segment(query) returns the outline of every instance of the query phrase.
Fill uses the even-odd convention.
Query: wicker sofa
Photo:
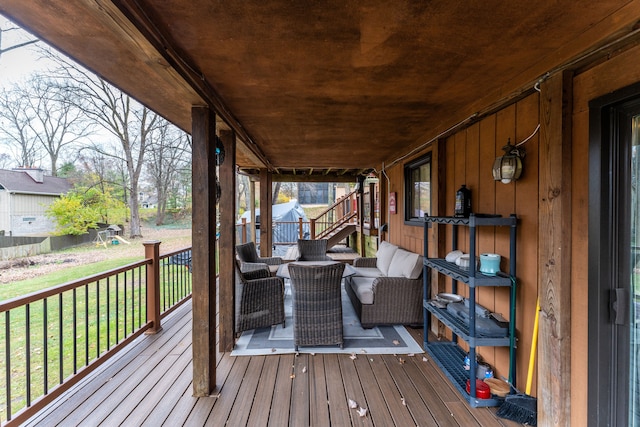
[[[383,241],[380,245],[375,258],[355,258],[353,265],[357,273],[347,279],[345,289],[364,328],[370,328],[379,325],[388,325],[399,324],[415,326],[423,326],[423,292],[422,273],[423,259],[420,255],[407,251],[389,243]]]

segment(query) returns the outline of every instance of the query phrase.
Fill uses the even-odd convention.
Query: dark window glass
[[[422,219],[425,215],[429,215],[431,211],[431,156],[430,154],[410,163],[405,166],[405,200],[404,209],[405,221],[411,223],[422,223]]]

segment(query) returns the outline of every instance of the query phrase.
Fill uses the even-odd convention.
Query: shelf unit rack
[[[498,406],[502,400],[494,396],[489,399],[476,398],[476,346],[509,346],[509,383],[515,384],[515,339],[516,299],[516,236],[517,218],[514,213],[508,217],[482,216],[471,214],[468,218],[448,217],[425,217],[424,230],[424,259],[423,274],[424,296],[423,304],[424,310],[424,348],[460,392],[469,402],[472,407],[481,407]],[[508,333],[506,337],[484,336],[476,332],[476,287],[510,287],[509,320]],[[476,250],[477,228],[484,226],[510,226],[510,253],[508,273],[499,273],[495,276],[485,275],[476,270]],[[430,258],[428,248],[428,230],[431,224],[443,224],[452,226],[452,250],[456,250],[458,245],[458,226],[469,227],[469,248],[470,264],[469,269],[462,269],[455,264],[439,258]],[[451,314],[445,309],[438,308],[430,304],[431,277],[429,268],[452,278],[452,292],[457,293],[458,281],[469,286],[469,322]],[[452,331],[453,335],[452,341],[429,342],[428,336],[431,320],[430,313]],[[467,342],[469,346],[470,369],[465,371],[463,361],[466,353],[457,344],[458,337]],[[470,380],[470,391],[466,391],[466,380]]]

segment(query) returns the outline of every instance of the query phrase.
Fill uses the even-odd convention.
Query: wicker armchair
[[[320,261],[331,260],[331,258],[326,255],[327,250],[327,246],[328,240],[324,239],[308,240],[298,239],[297,243],[299,256],[296,260],[299,261]]]
[[[239,333],[243,331],[264,327],[268,327],[280,323],[284,326],[285,321],[284,304],[284,280],[277,277],[271,277],[269,270],[265,268],[257,269],[252,271],[242,272],[240,268],[240,263],[236,261],[235,298],[235,332]]]
[[[258,256],[256,247],[254,242],[247,242],[249,243],[236,245],[236,253],[239,260],[243,263],[242,270],[247,271],[248,269],[244,267],[244,264],[261,264],[266,265],[272,275],[277,271],[278,267],[283,261],[281,257],[260,257]]]
[[[320,266],[304,266],[293,264],[288,265],[291,278],[293,306],[294,330],[294,343],[296,352],[299,346],[335,345],[343,346],[343,328],[341,290],[341,283],[343,271],[345,267],[342,263]]]

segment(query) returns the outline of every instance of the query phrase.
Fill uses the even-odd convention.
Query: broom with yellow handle
[[[531,391],[535,359],[537,345],[539,322],[539,316],[540,308],[539,301],[537,299],[531,348],[526,386],[526,394],[519,393],[506,396],[505,400],[496,413],[497,416],[520,423],[533,426],[537,426],[537,399],[529,395]]]

